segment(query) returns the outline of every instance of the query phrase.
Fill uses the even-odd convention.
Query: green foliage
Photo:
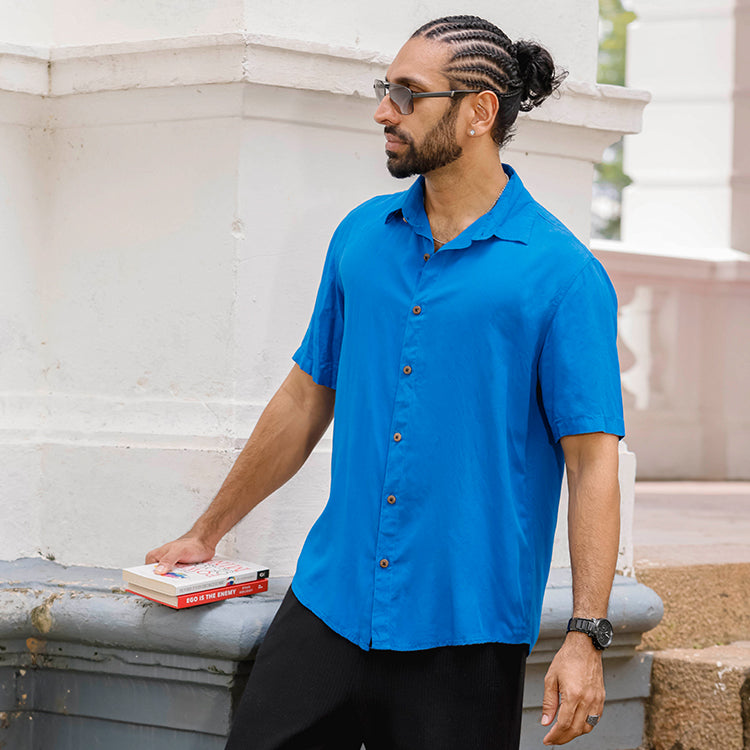
[[[600,30],[599,56],[597,80],[601,83],[616,85],[625,85],[626,35],[627,25],[635,19],[635,13],[624,9],[621,0],[599,0]]]
[[[623,171],[623,149],[622,141],[606,151],[603,162],[596,166],[594,193],[593,236],[617,240],[620,236],[620,206],[622,189],[632,182]],[[622,0],[599,0],[600,27],[597,81],[604,84],[625,85],[627,25],[635,19],[635,14],[623,7]]]

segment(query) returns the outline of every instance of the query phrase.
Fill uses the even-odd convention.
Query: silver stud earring
[[[470,130],[470,135],[475,135],[475,130],[473,129]]]

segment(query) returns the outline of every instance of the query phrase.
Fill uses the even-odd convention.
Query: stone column
[[[381,128],[373,122],[372,79],[383,75],[393,54],[412,30],[431,17],[454,10],[452,4],[388,3],[352,9],[344,0],[314,3],[168,2],[79,0],[62,6],[40,2],[0,5],[0,161],[0,219],[4,273],[0,278],[0,401],[4,432],[0,460],[8,474],[0,489],[10,522],[0,526],[0,555],[9,559],[40,554],[68,563],[119,566],[132,564],[148,549],[185,530],[213,496],[261,410],[289,368],[310,313],[328,239],[339,220],[359,202],[375,194],[406,188],[385,171]],[[595,85],[596,2],[577,0],[574,10],[544,1],[503,9],[483,0],[473,10],[498,22],[513,38],[540,38],[572,74],[563,93],[523,119],[505,159],[517,167],[533,193],[585,240],[588,236],[592,165],[610,142],[639,128],[644,94]],[[299,476],[228,536],[222,551],[261,557],[279,574],[291,574],[302,539],[326,499],[330,443],[325,438]]]

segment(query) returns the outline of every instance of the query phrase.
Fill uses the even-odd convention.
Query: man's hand
[[[542,741],[546,745],[562,745],[594,728],[585,721],[589,715],[602,716],[605,697],[601,652],[595,649],[589,636],[583,633],[571,632],[554,658],[545,678],[545,687],[542,708],[543,714],[541,722],[544,726],[551,725],[557,713],[557,721]]]
[[[178,563],[198,563],[210,560],[215,555],[215,548],[196,537],[186,535],[150,551],[146,556],[146,564],[159,563],[153,572],[162,575],[168,573]]]

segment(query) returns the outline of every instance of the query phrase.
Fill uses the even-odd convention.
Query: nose
[[[380,101],[380,102],[373,116],[375,121],[380,125],[397,124],[400,120],[402,116],[401,114],[393,104],[388,94]]]

